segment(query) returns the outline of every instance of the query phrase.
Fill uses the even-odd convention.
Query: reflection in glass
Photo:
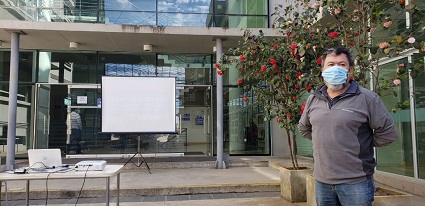
[[[223,92],[224,94],[224,103],[226,104],[223,109],[223,128],[224,152],[235,155],[236,154],[270,154],[269,126],[268,122],[264,121],[263,109],[258,104],[251,104],[255,101],[250,97],[250,93],[245,91],[241,88],[226,87]],[[249,101],[245,102],[243,97],[248,97]]]
[[[425,179],[425,122],[425,78],[424,73],[420,73],[414,80],[415,115],[416,131],[417,158],[418,166],[418,174],[420,179]],[[424,57],[416,54],[414,56],[414,62],[419,61],[419,59],[424,59]]]
[[[377,158],[377,170],[384,171],[409,176],[413,176],[413,160],[412,141],[411,120],[410,115],[411,109],[402,109],[404,110],[399,110],[395,113],[391,112],[391,116],[392,116],[399,134],[399,138],[394,142],[388,146],[376,148]],[[403,81],[399,86],[394,88],[399,95],[398,97],[390,96],[381,96],[381,97],[389,112],[398,102],[402,101],[409,100],[409,85],[408,81]],[[390,63],[380,66],[381,74],[384,74],[385,78],[389,78],[395,75],[399,62],[395,61]],[[407,63],[407,59],[403,60]]]
[[[174,13],[158,13],[158,26],[188,26],[201,27],[205,27],[208,14],[194,14]]]
[[[106,10],[113,10],[132,11],[155,11],[156,9],[156,0],[129,0],[125,1],[115,0],[108,0],[104,1],[100,1],[102,7]]]
[[[16,123],[15,154],[25,154],[27,150],[32,145],[30,141],[32,132],[30,127],[32,119],[33,101],[32,103],[33,90],[33,86],[18,85],[18,89],[17,100],[18,101],[16,117]],[[7,153],[7,145],[8,123],[8,115],[9,107],[8,103],[9,93],[9,83],[0,83],[0,99],[3,101],[0,101],[0,109],[1,113],[0,118],[0,157],[5,157]]]
[[[120,11],[102,11],[100,17],[101,15],[100,21],[106,24],[118,24],[137,25],[156,25],[156,13],[154,12],[142,12]]]
[[[201,13],[205,14],[209,13],[209,12],[211,1],[189,1],[169,0],[158,0],[158,11],[161,12],[169,12],[190,13]]]

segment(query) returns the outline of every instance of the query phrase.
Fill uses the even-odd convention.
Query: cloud
[[[176,3],[179,3],[177,4],[182,3],[188,3],[191,1],[189,0],[176,0]]]

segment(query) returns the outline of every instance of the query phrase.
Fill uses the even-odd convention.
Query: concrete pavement
[[[201,156],[202,161],[196,161],[197,158],[188,158],[181,161],[174,159],[152,159],[146,158],[151,169],[149,173],[146,167],[137,167],[128,163],[120,176],[120,205],[135,205],[143,203],[143,205],[263,205],[304,205],[302,204],[291,204],[280,197],[280,173],[275,169],[267,165],[271,157],[232,157],[228,169],[214,169],[214,161],[209,161]],[[52,180],[34,180],[30,182],[30,205],[46,205],[46,197],[48,205],[66,205],[75,204],[79,195],[78,205],[104,205],[106,198],[105,187],[106,183],[104,179],[78,179]],[[11,181],[7,182],[9,205],[24,205],[26,181]],[[116,176],[110,180],[112,204],[115,200]],[[109,160],[107,164],[123,164],[124,160],[116,160]],[[271,158],[285,165],[285,158]],[[68,160],[63,161],[71,163],[79,160]],[[2,193],[2,199],[5,200],[4,187]],[[2,205],[6,203],[2,201]]]
[[[215,205],[239,205],[243,206],[260,205],[286,205],[305,206],[307,203],[291,203],[280,197],[280,172],[274,167],[291,165],[289,159],[276,157],[230,157],[229,169],[214,169],[215,157],[204,157],[168,158],[146,158],[152,174],[150,174],[145,166],[137,167],[132,164],[127,164],[120,177],[120,205],[145,205],[149,206],[166,205],[202,205],[206,206]],[[30,182],[30,205],[77,205],[85,205],[89,206],[105,205],[106,197],[105,187],[106,183],[105,179],[78,179],[56,180],[35,180]],[[25,181],[11,181],[7,183],[9,206],[25,205]],[[116,177],[112,177],[111,182],[111,205],[115,205],[116,198]],[[418,196],[414,196],[409,205],[420,205],[425,202],[425,198]],[[107,164],[124,164],[128,159],[109,159]],[[311,159],[299,158],[300,165],[311,166]],[[72,165],[82,159],[64,159],[64,163]],[[1,205],[5,205],[5,198],[4,185],[2,185],[2,200]],[[378,179],[388,177],[380,174]],[[407,182],[404,178],[399,184]],[[417,191],[418,187],[412,186]],[[28,164],[24,161],[22,165]]]

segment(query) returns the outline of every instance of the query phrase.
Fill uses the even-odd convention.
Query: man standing
[[[374,199],[375,188],[373,178],[376,162],[374,156],[374,147],[378,147],[388,145],[397,139],[397,132],[392,118],[378,95],[371,91],[360,86],[348,77],[354,70],[354,59],[348,49],[340,47],[326,50],[322,58],[322,76],[325,84],[311,94],[308,99],[305,108],[298,125],[301,134],[306,138],[312,140],[313,148],[314,167],[313,174],[316,180],[315,185],[316,201],[319,206],[345,205],[358,206],[371,206]]]
[[[76,108],[74,108],[69,117],[70,118],[71,130],[71,143],[76,145],[76,154],[81,154],[81,147],[80,143],[82,139],[81,136],[82,128],[82,124],[80,114],[79,116],[80,110]]]

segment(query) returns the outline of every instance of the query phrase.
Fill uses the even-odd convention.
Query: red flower
[[[217,70],[217,74],[221,76],[223,73],[221,70]]]
[[[276,118],[276,122],[279,123],[280,121],[280,119],[278,118]]]
[[[278,67],[274,67],[274,72],[277,73],[278,73]]]
[[[273,47],[275,49],[277,49],[278,45],[276,44],[274,44]]]
[[[299,89],[300,88],[298,84],[296,84],[293,86],[297,89]]]
[[[249,100],[245,97],[243,97],[243,102],[247,102]]]
[[[241,61],[245,61],[247,59],[242,55],[241,54],[239,58]]]
[[[302,74],[303,73],[299,72],[296,74],[296,77],[300,77]]]
[[[312,85],[310,84],[309,84],[304,88],[308,91],[310,91],[312,89]]]
[[[298,99],[296,97],[292,97],[292,101],[296,101]]]
[[[243,80],[242,82],[242,79],[239,79],[237,82],[239,85],[242,84]]]
[[[270,59],[270,63],[273,65],[277,65],[275,64],[277,63],[275,59]]]
[[[304,109],[306,105],[304,102],[301,107],[300,114],[303,114]]]
[[[217,62],[215,65],[215,68],[219,68],[220,66],[219,62],[218,64]]]
[[[291,118],[291,114],[288,113],[287,116],[288,120],[289,119]]]
[[[243,72],[245,71],[245,68],[241,67],[243,68],[240,68],[240,71]]]
[[[320,56],[317,60],[317,64],[320,65],[322,64],[322,57]]]
[[[286,34],[288,37],[292,35],[290,34],[292,33],[288,32]]]
[[[330,32],[328,35],[328,37],[332,38],[331,39],[335,38],[339,36],[338,32]]]
[[[262,71],[266,71],[267,70],[266,66],[262,65],[261,68]]]
[[[294,54],[296,48],[296,44],[292,43],[290,47],[291,47],[291,53]]]

